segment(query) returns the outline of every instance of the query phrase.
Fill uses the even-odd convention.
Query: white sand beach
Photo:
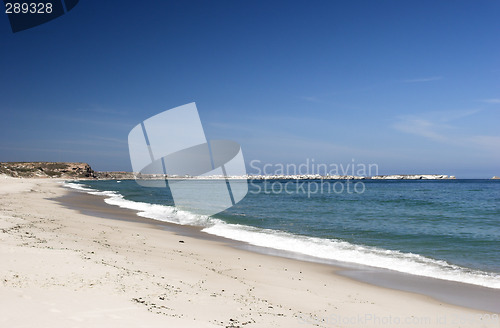
[[[110,219],[88,215],[62,205],[54,199],[68,193],[59,181],[48,179],[19,179],[0,177],[0,327],[278,327],[500,327],[498,319],[494,314],[443,303],[426,296],[379,287],[355,281],[335,274],[336,267],[261,254],[234,248],[221,241],[182,236],[146,222]],[[96,202],[103,199],[93,196]]]

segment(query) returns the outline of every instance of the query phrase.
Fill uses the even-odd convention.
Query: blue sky
[[[82,1],[69,13],[43,25],[13,34],[6,15],[0,16],[0,115],[0,161],[85,161],[98,170],[131,170],[127,142],[128,133],[139,122],[164,110],[195,101],[208,138],[236,140],[241,144],[246,161],[259,160],[263,163],[304,163],[308,157],[318,163],[377,163],[380,174],[403,173],[437,173],[466,178],[488,178],[500,172],[500,1],[275,1],[122,1]]]

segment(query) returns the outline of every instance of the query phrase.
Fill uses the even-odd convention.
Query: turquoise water
[[[271,247],[323,258],[391,269],[403,272],[481,285],[500,289],[500,182],[491,180],[447,180],[443,181],[401,180],[385,181],[365,180],[356,186],[356,192],[352,182],[330,182],[324,185],[323,192],[310,192],[321,186],[322,181],[249,181],[249,192],[243,200],[231,208],[210,218],[197,215],[184,211],[176,211],[168,188],[153,188],[141,187],[133,181],[113,181],[87,181],[68,185],[88,191],[97,190],[108,197],[108,203],[141,211],[140,215],[162,221],[203,226],[206,232],[262,246]],[[335,191],[329,189],[333,183],[337,183]]]

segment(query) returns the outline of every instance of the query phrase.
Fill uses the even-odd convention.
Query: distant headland
[[[4,174],[11,177],[28,178],[56,178],[79,179],[83,179],[96,178],[96,172],[86,163],[60,162],[0,162],[0,174]]]
[[[105,171],[101,172],[93,170],[90,165],[86,163],[70,162],[0,162],[0,173],[11,177],[30,178],[49,178],[72,179],[122,180],[133,179],[162,179],[168,176],[158,174],[152,175],[137,174],[132,172],[118,171]],[[271,179],[275,180],[279,179],[286,180],[311,180],[315,179],[338,180],[354,179],[359,180],[365,179],[378,180],[442,180],[455,179],[455,176],[439,174],[407,174],[379,175],[370,177],[347,175],[309,175],[250,175],[226,177],[230,179],[249,179],[262,180]],[[170,176],[167,178],[188,179],[200,178],[201,177],[178,176]],[[224,178],[223,176],[203,176],[202,179],[217,179]],[[496,176],[491,179],[500,179]]]

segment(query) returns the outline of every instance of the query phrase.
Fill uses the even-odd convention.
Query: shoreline
[[[201,231],[181,229],[169,231],[151,222],[137,222],[139,217],[132,211],[103,203],[117,220],[104,219],[96,215],[95,199],[89,202],[89,215],[62,205],[56,199],[70,192],[53,180],[3,179],[0,183],[0,252],[5,265],[0,270],[0,301],[5,305],[0,312],[0,322],[14,326],[20,326],[42,318],[56,327],[75,326],[107,326],[118,323],[124,326],[146,327],[171,325],[177,327],[234,327],[238,326],[259,327],[303,327],[315,325],[322,327],[358,327],[373,326],[398,327],[405,325],[428,327],[498,327],[498,320],[492,320],[492,314],[467,308],[443,303],[423,295],[379,287],[334,274],[335,269],[330,265],[308,262],[261,254],[231,246],[219,238],[198,238]],[[125,210],[129,218],[136,216],[135,220],[125,220]]]
[[[151,225],[155,228],[169,231],[182,236],[187,236],[200,239],[221,242],[232,248],[283,258],[326,265],[332,268],[335,274],[350,278],[358,282],[364,282],[375,286],[409,292],[431,297],[437,301],[478,310],[500,313],[500,303],[496,302],[500,297],[500,290],[476,285],[408,274],[391,270],[312,257],[307,255],[271,248],[253,245],[245,242],[210,234],[202,231],[203,227],[176,224],[142,217],[137,215],[138,211],[104,203],[105,196],[93,195],[84,192],[68,188],[68,194],[55,200],[60,204],[79,211],[83,214],[97,215],[103,218],[131,221]],[[476,295],[474,299],[469,298],[471,294]]]

